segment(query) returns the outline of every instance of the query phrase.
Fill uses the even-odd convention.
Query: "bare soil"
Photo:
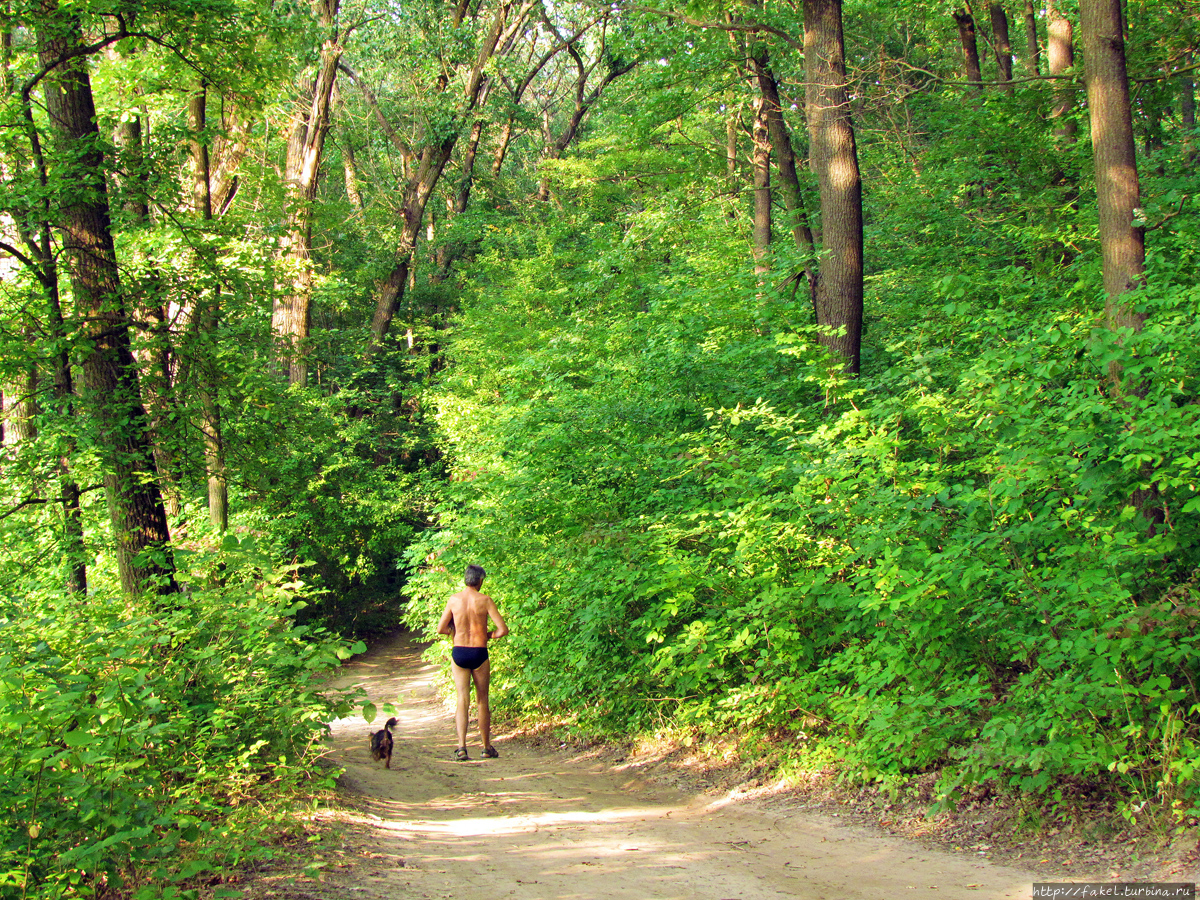
[[[1145,842],[1054,832],[1023,838],[1013,834],[1008,816],[983,804],[966,815],[932,820],[898,804],[847,796],[819,786],[771,785],[747,772],[706,765],[694,749],[579,748],[546,735],[501,730],[492,737],[501,757],[486,760],[472,724],[469,762],[456,762],[452,710],[436,667],[421,660],[423,646],[400,634],[347,663],[337,681],[338,686],[361,685],[376,704],[395,704],[399,721],[391,770],[369,757],[370,726],[359,716],[333,722],[331,762],[344,769],[336,803],[314,814],[313,832],[330,835],[302,860],[319,867],[303,877],[295,864],[257,873],[241,886],[253,900],[319,900],[471,897],[525,900],[739,900],[921,897],[1005,900],[1029,899],[1034,881],[1197,881],[1196,838],[1148,851]]]

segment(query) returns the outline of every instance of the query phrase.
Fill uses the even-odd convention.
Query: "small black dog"
[[[394,740],[390,730],[397,724],[397,719],[393,717],[386,722],[384,729],[373,733],[370,742],[370,749],[373,760],[384,760],[385,768],[389,769],[394,745]]]

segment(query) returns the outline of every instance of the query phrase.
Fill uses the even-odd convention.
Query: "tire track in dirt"
[[[323,883],[298,884],[264,896],[306,898],[421,898],[474,897],[521,900],[778,900],[857,900],[930,896],[950,900],[1016,900],[1030,897],[1034,874],[968,856],[938,851],[781,804],[686,795],[642,780],[606,762],[569,751],[548,751],[501,732],[494,736],[500,759],[483,759],[474,724],[469,735],[470,762],[455,762],[453,712],[439,696],[437,669],[421,660],[422,646],[401,635],[348,662],[335,683],[339,686],[361,685],[376,704],[393,703],[399,709],[392,769],[369,759],[368,732],[381,726],[382,716],[370,727],[359,717],[337,720],[332,727],[333,760],[346,770],[339,783],[359,813],[348,817],[343,862],[325,873]]]

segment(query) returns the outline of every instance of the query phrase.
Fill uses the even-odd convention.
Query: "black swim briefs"
[[[455,646],[452,649],[452,659],[455,665],[465,669],[472,670],[476,669],[489,659],[487,647],[477,647]]]

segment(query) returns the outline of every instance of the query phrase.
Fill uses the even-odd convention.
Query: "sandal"
[[[500,754],[498,752],[494,747],[486,747],[483,752],[483,756],[487,758],[498,758]]]
[[[465,747],[460,747],[455,750],[454,757],[457,761],[465,761],[469,760],[469,756]]]

